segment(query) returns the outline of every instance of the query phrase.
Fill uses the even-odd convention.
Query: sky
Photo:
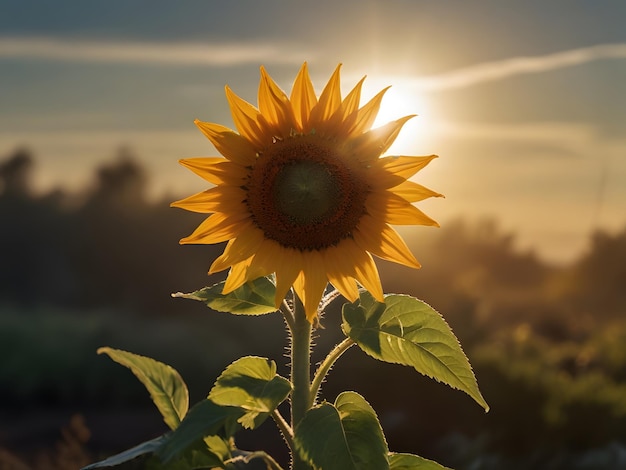
[[[322,89],[337,64],[342,63],[342,87],[346,94],[365,74],[364,100],[390,84],[377,124],[409,114],[419,115],[407,124],[389,154],[441,156],[413,179],[447,196],[419,205],[442,225],[459,216],[473,221],[486,217],[497,219],[502,229],[516,234],[519,249],[532,249],[549,262],[562,263],[576,259],[588,246],[590,233],[598,229],[614,232],[626,228],[626,1],[580,0],[483,0],[469,1],[372,0],[312,1],[109,0],[105,2],[0,0],[0,161],[22,146],[31,150],[36,158],[35,188],[43,193],[59,186],[75,192],[92,183],[94,167],[114,160],[121,146],[129,148],[149,171],[152,197],[181,196],[205,189],[201,180],[177,164],[177,159],[218,154],[192,123],[195,118],[233,126],[224,94],[224,85],[255,104],[261,64],[287,93],[299,68],[306,60],[317,92]]]

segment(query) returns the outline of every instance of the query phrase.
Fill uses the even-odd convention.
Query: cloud
[[[537,73],[577,65],[601,59],[626,59],[626,44],[605,44],[570,50],[540,56],[522,57],[515,57],[498,61],[483,63],[432,76],[420,77],[413,80],[411,85],[421,90],[435,90],[468,87],[475,84],[507,78],[515,75]]]
[[[282,45],[262,42],[250,43],[175,43],[92,41],[37,37],[33,38],[13,37],[0,37],[0,58],[59,60],[77,62],[98,62],[167,65],[212,66],[230,66],[246,63],[301,63],[302,51],[295,49],[291,52]]]

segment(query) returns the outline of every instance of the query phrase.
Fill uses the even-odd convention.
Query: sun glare
[[[392,154],[396,153],[413,154],[422,151],[429,152],[424,145],[429,140],[430,128],[428,122],[429,107],[426,99],[422,96],[402,78],[392,76],[374,80],[368,84],[369,78],[365,83],[369,85],[364,91],[366,99],[370,99],[369,90],[377,91],[386,86],[392,85],[387,91],[381,105],[377,118],[374,123],[373,127],[378,127],[407,115],[417,115],[406,124],[396,140],[387,153]]]

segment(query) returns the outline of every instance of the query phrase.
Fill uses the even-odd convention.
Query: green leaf
[[[211,453],[218,457],[222,463],[232,457],[230,446],[228,441],[221,437],[216,435],[211,436],[204,437],[204,442],[207,447]]]
[[[390,470],[452,470],[449,468],[441,465],[436,462],[412,454],[398,453],[391,453],[389,456]]]
[[[184,298],[201,301],[214,310],[221,312],[226,312],[239,315],[260,315],[270,313],[276,311],[275,302],[275,295],[276,289],[274,283],[267,277],[262,277],[245,284],[231,293],[224,295],[222,293],[225,282],[221,282],[209,287],[206,287],[192,293],[173,293],[172,297]]]
[[[281,402],[285,400],[291,391],[291,385],[290,381],[276,374],[276,366],[275,362],[265,358],[249,356],[237,360],[227,367],[224,372],[220,375],[210,393],[208,398],[217,404],[225,406],[236,406],[242,408],[246,413],[238,420],[244,427],[252,429],[260,424]]]
[[[177,371],[169,366],[153,359],[128,352],[107,347],[98,348],[98,354],[105,353],[116,362],[130,369],[146,388],[155,404],[162,415],[166,424],[172,429],[176,429],[188,411],[189,403],[189,397],[186,385]]]
[[[155,455],[140,468],[143,470],[188,470],[192,469],[197,470],[204,469],[208,470],[228,468],[221,457],[208,449],[203,442],[198,442],[193,446],[188,448],[174,459],[167,462],[163,462]]]
[[[424,302],[406,295],[389,295],[385,297],[385,303],[379,303],[366,291],[357,302],[343,305],[343,329],[345,334],[355,341],[362,350],[373,357],[382,361],[412,366],[419,372],[467,393],[488,412],[489,407],[480,392],[470,364],[453,332],[440,314]]]
[[[88,465],[80,470],[91,470],[99,468],[106,468],[115,466],[132,460],[136,458],[147,454],[151,454],[161,447],[167,436],[159,436],[159,437],[143,443],[99,462]]]
[[[375,469],[380,470],[388,470],[388,448],[377,417],[370,405],[356,392],[344,392],[337,397],[334,405],[324,403],[309,410],[296,429],[294,439],[296,449],[302,458],[318,469],[367,470]]]
[[[239,407],[221,406],[206,398],[191,408],[177,429],[169,434],[164,444],[157,452],[160,458],[167,463],[177,456],[194,443],[199,441],[208,436],[221,436],[227,438],[233,435],[237,427],[237,421],[245,413]]]

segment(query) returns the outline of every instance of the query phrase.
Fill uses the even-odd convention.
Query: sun
[[[387,90],[376,119],[373,124],[373,128],[381,126],[402,116],[415,115],[412,119],[407,122],[402,132],[388,151],[389,154],[401,154],[415,151],[416,147],[431,139],[431,129],[429,125],[429,106],[428,101],[410,82],[407,77],[385,76],[380,78],[372,79],[367,89],[364,86],[364,95],[374,94],[389,83],[395,84]]]

